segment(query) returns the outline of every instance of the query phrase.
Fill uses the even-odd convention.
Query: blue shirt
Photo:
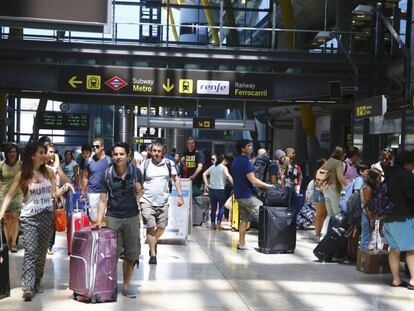
[[[85,169],[87,169],[89,173],[88,182],[88,193],[98,193],[103,192],[103,190],[101,184],[101,179],[104,174],[105,170],[110,166],[111,160],[108,156],[105,155],[105,157],[99,160],[97,160],[93,157],[85,161],[84,165]]]
[[[240,199],[249,198],[253,196],[253,191],[257,191],[256,187],[250,183],[246,176],[249,173],[253,173],[253,166],[247,156],[237,155],[232,163],[231,169],[233,180],[233,188],[234,194],[236,199]]]

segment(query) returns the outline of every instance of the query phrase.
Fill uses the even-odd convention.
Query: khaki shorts
[[[239,208],[239,217],[240,221],[244,222],[248,222],[252,220],[253,216],[258,222],[259,218],[259,209],[263,204],[263,202],[253,196],[254,197],[239,199],[235,200],[238,202]]]
[[[167,204],[163,206],[153,206],[143,202],[141,202],[142,214],[144,226],[147,229],[156,227],[165,228],[166,228],[168,221],[168,204]]]
[[[126,258],[138,261],[141,252],[140,231],[140,220],[139,215],[136,216],[122,219],[113,217],[107,217],[107,227],[118,231],[118,256],[122,258]]]

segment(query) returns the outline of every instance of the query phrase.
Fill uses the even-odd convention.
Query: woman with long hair
[[[212,229],[220,230],[222,229],[221,224],[225,209],[224,205],[225,201],[225,191],[226,179],[232,184],[233,180],[226,166],[227,165],[227,161],[223,155],[212,155],[212,161],[214,164],[207,169],[203,174],[203,178],[205,187],[205,191],[209,193],[210,197],[211,207],[211,225]],[[216,217],[217,207],[218,205],[218,214]],[[210,176],[209,180],[206,178]]]
[[[339,202],[342,189],[346,187],[347,183],[344,177],[344,173],[343,162],[345,155],[344,151],[342,147],[336,146],[330,158],[323,164],[321,168],[329,171],[329,180],[328,185],[326,189],[321,189],[323,193],[328,216],[331,216],[340,212]]]
[[[0,207],[5,197],[10,188],[14,177],[21,169],[21,162],[19,159],[19,151],[17,145],[10,143],[5,147],[5,160],[0,163]],[[9,205],[4,216],[4,230],[5,236],[9,250],[14,253],[18,251],[16,245],[19,228],[19,218],[23,196],[22,190],[18,190]]]
[[[21,171],[17,173],[4,200],[0,210],[0,220],[2,219],[6,210],[19,189],[23,192],[23,202],[19,220],[23,230],[23,240],[24,252],[22,281],[23,297],[25,301],[31,301],[33,297],[34,293],[41,292],[41,281],[43,276],[47,249],[48,245],[54,226],[53,199],[61,195],[69,189],[74,190],[72,185],[67,183],[57,190],[56,183],[53,173],[45,164],[46,154],[46,147],[40,143],[27,145],[22,155],[22,166]]]
[[[62,168],[59,164],[55,162],[56,160],[56,152],[54,143],[50,143],[46,146],[47,150],[45,163],[47,167],[51,169],[55,178],[56,186],[57,188],[60,184],[60,181],[63,180],[63,182],[71,184],[71,180],[68,177],[64,172]],[[47,253],[50,255],[53,255],[53,247],[55,243],[56,231],[54,227],[51,238],[48,245],[48,249]],[[58,207],[59,205],[63,205],[59,198],[54,201],[54,208]]]

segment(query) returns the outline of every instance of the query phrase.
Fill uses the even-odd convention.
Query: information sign
[[[176,239],[181,239],[185,241],[188,235],[188,224],[190,212],[192,196],[191,179],[180,179],[182,188],[182,192],[184,200],[184,204],[182,206],[178,207],[177,203],[178,195],[174,184],[172,191],[169,198],[168,221],[166,229],[164,233],[161,238],[161,240]]]
[[[71,130],[89,130],[89,115],[84,113],[72,113],[50,112],[49,111],[44,113],[42,118],[40,121],[40,128],[45,129],[50,129]]]

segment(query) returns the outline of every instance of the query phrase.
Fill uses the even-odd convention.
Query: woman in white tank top
[[[223,155],[213,155],[212,159],[215,163],[207,169],[203,174],[203,176],[205,191],[209,193],[211,206],[211,227],[214,231],[215,229],[220,230],[222,229],[221,224],[224,213],[224,209],[225,197],[224,195],[226,183],[226,178],[233,185],[233,181],[231,175],[230,175],[226,166],[227,164],[225,159]],[[218,209],[217,222],[216,217],[217,205]],[[209,182],[207,177],[210,176]]]
[[[35,293],[41,291],[41,281],[43,276],[47,247],[54,227],[53,198],[60,196],[69,189],[73,189],[72,184],[66,184],[57,190],[55,179],[52,172],[45,164],[46,147],[39,143],[26,145],[22,157],[22,167],[21,171],[17,173],[8,192],[5,197],[0,210],[0,221],[3,217],[4,213],[18,189],[22,190],[24,197],[20,217],[20,221],[23,232],[23,240],[24,252],[22,281],[23,297],[25,301],[30,301]]]

